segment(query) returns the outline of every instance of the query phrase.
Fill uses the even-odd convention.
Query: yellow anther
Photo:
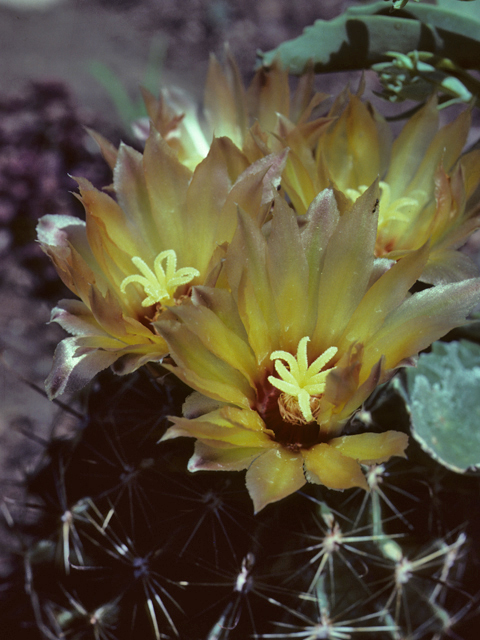
[[[390,185],[384,181],[380,181],[379,186],[381,193],[379,211],[379,221],[378,226],[381,228],[390,221],[394,220],[399,222],[408,223],[412,216],[411,211],[415,214],[420,210],[421,204],[425,199],[425,193],[419,189],[412,192],[410,197],[406,196],[392,200]],[[348,188],[343,191],[352,202],[353,202],[369,188],[365,185],[360,185],[358,189]]]
[[[391,194],[391,189],[389,184],[380,180],[379,186],[381,190],[380,206],[379,211],[379,226],[391,220],[397,220],[401,222],[408,223],[411,219],[412,206],[414,214],[418,213],[420,206],[420,202],[425,194],[419,190],[412,192],[412,197],[402,197],[392,201]],[[407,208],[406,213],[400,210]]]
[[[366,191],[368,187],[365,185],[361,185],[357,188],[359,189],[348,188],[344,189],[344,192],[347,197],[353,202],[354,202]]]
[[[291,354],[285,351],[273,351],[269,358],[275,361],[275,369],[281,379],[269,375],[268,381],[274,386],[288,396],[296,398],[301,412],[307,423],[314,420],[311,408],[311,397],[321,395],[325,388],[325,381],[332,368],[321,371],[326,364],[333,358],[338,351],[337,347],[331,347],[314,360],[312,364],[308,365],[307,350],[307,344],[310,339],[307,335],[299,341],[296,358]],[[284,360],[288,365],[288,370],[280,360]]]
[[[138,283],[143,287],[147,297],[142,302],[142,306],[146,307],[156,303],[161,303],[165,304],[173,299],[173,295],[178,286],[189,283],[194,278],[201,274],[196,268],[186,267],[176,270],[177,258],[174,250],[167,250],[160,253],[156,258],[154,262],[154,271],[152,271],[141,257],[133,257],[132,262],[143,275],[132,275],[125,278],[120,285],[121,292],[125,293],[126,287],[132,283]],[[166,270],[162,264],[166,259]]]

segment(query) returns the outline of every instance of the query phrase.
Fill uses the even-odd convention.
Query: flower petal
[[[246,485],[253,502],[256,514],[268,504],[278,501],[300,489],[306,482],[303,471],[303,460],[301,455],[278,447],[273,447],[254,460],[248,469],[246,476]]]
[[[393,456],[398,456],[405,457],[405,450],[408,445],[408,436],[403,433],[395,431],[388,431],[383,433],[364,433],[356,435],[351,435],[335,438],[329,441],[329,446],[339,451],[344,455],[354,459],[363,464],[371,464],[384,462]]]
[[[312,332],[314,327],[314,318],[305,315],[305,303],[308,293],[308,266],[301,242],[297,219],[295,215],[283,200],[277,198],[268,244],[267,264],[268,272],[278,317],[283,333],[280,344],[281,349],[292,351],[296,348],[301,339]]]
[[[382,117],[369,105],[363,103],[358,96],[350,95],[346,109],[328,130],[325,136],[321,137],[319,143],[319,169],[334,178],[336,186],[342,190],[349,188],[357,189],[362,185],[370,185],[384,171],[385,161],[389,151],[391,134]],[[330,186],[326,183],[324,187]]]
[[[466,254],[454,249],[434,249],[427,264],[422,274],[421,282],[437,285],[455,282],[459,282],[479,276],[479,269],[475,262]]]
[[[312,352],[321,353],[336,343],[343,332],[351,316],[363,297],[367,288],[373,267],[378,213],[378,195],[377,186],[375,183],[358,198],[351,209],[342,215],[325,251],[324,262],[318,290],[318,317],[312,341]]]
[[[173,151],[153,127],[146,143],[143,159],[146,186],[151,209],[155,212],[155,221],[158,235],[165,249],[174,248],[178,256],[186,256],[183,248],[186,225],[183,215],[187,189],[193,173],[181,164]]]
[[[45,382],[46,391],[50,400],[64,393],[73,393],[78,391],[84,386],[99,372],[111,365],[118,357],[116,352],[110,352],[97,349],[76,357],[79,338],[71,337],[63,340],[59,343],[55,351],[52,369]]]
[[[328,488],[340,490],[357,487],[368,489],[368,485],[359,463],[350,457],[345,455],[340,451],[324,443],[321,443],[304,452],[306,478],[310,482],[327,486]]]
[[[114,171],[114,185],[116,198],[124,214],[129,222],[129,227],[133,228],[141,237],[151,253],[155,253],[155,249],[158,245],[159,231],[153,215],[153,207],[149,197],[149,192],[146,181],[146,169],[144,172],[144,164],[142,154],[122,143],[119,148],[117,162]],[[150,133],[149,140],[154,134]]]
[[[49,214],[41,217],[37,225],[37,236],[42,249],[50,258],[65,285],[85,301],[85,287],[80,286],[83,280],[92,282],[96,279],[92,271],[95,261],[91,250],[88,244],[85,222],[72,216]]]
[[[392,369],[399,365],[403,360],[416,354],[444,335],[450,330],[465,323],[466,317],[480,301],[480,278],[474,278],[463,282],[437,286],[414,294],[388,316],[380,330],[365,342],[364,360],[363,361],[364,371],[370,371],[381,356],[385,355],[385,369]]]
[[[159,333],[167,342],[171,355],[177,366],[164,365],[172,372],[194,389],[212,398],[240,406],[249,407],[254,398],[254,393],[247,379],[239,371],[223,360],[213,354],[187,326],[177,321],[160,320],[156,324]]]
[[[225,325],[216,313],[204,306],[183,305],[173,310],[176,316],[188,325],[190,331],[197,336],[212,353],[229,365],[243,374],[250,384],[254,388],[257,370],[255,358],[247,340]]]
[[[271,344],[279,344],[280,326],[277,315],[274,297],[269,281],[266,263],[266,241],[258,225],[247,215],[239,209],[237,230],[227,253],[226,267],[228,279],[234,296],[237,300],[240,316],[247,331],[252,338],[251,345],[255,352],[259,362],[266,358],[272,350]]]
[[[213,247],[226,241],[231,241],[235,229],[236,215],[232,216],[233,225],[222,227],[224,223],[222,212],[228,194],[240,174],[232,175],[233,171],[243,170],[249,164],[243,155],[228,138],[214,138],[207,157],[196,167],[187,191],[185,206],[177,225],[182,219],[188,232],[184,233],[182,252],[178,253],[180,261],[196,268],[203,272],[209,263]]]
[[[195,451],[188,464],[189,471],[193,472],[203,470],[218,471],[240,471],[249,467],[256,458],[265,453],[265,449],[261,448],[235,448],[221,449],[217,447],[208,445],[198,440],[195,444]]]
[[[207,78],[205,83],[204,102],[205,111],[215,136],[227,136],[240,148],[242,144],[244,133],[247,128],[245,94],[243,87],[239,79],[238,69],[232,57],[228,55],[227,60],[229,75],[224,72],[216,57],[211,53],[209,64]]]
[[[51,313],[50,322],[55,322],[72,335],[77,336],[89,336],[93,335],[106,336],[108,335],[101,327],[88,307],[82,301],[71,299],[65,299],[60,301]]]
[[[192,420],[173,416],[169,418],[174,425],[167,430],[161,441],[169,440],[178,437],[194,437],[198,440],[220,448],[234,448],[238,449],[249,448],[266,448],[269,444],[269,437],[262,431],[247,428],[234,422],[222,414],[222,409],[220,409]]]
[[[388,269],[369,289],[352,315],[339,345],[339,349],[348,349],[349,345],[356,342],[363,342],[380,328],[387,315],[403,303],[410,289],[422,273],[429,255],[429,247],[426,245],[417,251],[411,253]]]
[[[391,187],[391,199],[396,199],[403,196],[408,185],[416,174],[418,167],[425,155],[429,146],[437,131],[439,118],[438,113],[436,96],[433,96],[425,105],[407,121],[399,135],[393,144],[389,171],[384,179]]]
[[[437,132],[421,162],[405,195],[418,189],[430,192],[436,170],[441,163],[447,172],[451,171],[452,167],[459,157],[466,142],[471,120],[471,114],[470,110],[465,110],[454,120],[446,125]]]

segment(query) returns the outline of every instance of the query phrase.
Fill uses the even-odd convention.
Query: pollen
[[[146,297],[142,302],[142,306],[146,307],[158,303],[168,304],[169,302],[173,302],[173,297],[176,289],[181,285],[189,283],[194,278],[201,274],[197,269],[189,267],[183,267],[176,271],[177,261],[177,257],[175,251],[171,249],[160,253],[155,259],[152,271],[145,261],[139,257],[133,257],[132,261],[142,275],[137,274],[126,277],[122,282],[120,286],[121,292],[125,293],[126,288],[129,284],[138,283],[143,287]],[[166,269],[163,264],[166,260]]]
[[[282,391],[291,406],[291,398],[295,398],[304,420],[308,423],[314,420],[311,406],[313,401],[324,392],[326,378],[332,368],[321,371],[335,355],[338,351],[337,347],[330,347],[309,365],[307,354],[307,344],[310,339],[307,335],[299,341],[296,357],[285,351],[273,351],[269,358],[274,361],[275,370],[280,377],[269,376],[268,380],[273,386]],[[283,364],[282,360],[286,362],[289,368]]]

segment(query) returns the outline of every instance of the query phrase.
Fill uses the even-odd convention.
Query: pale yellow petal
[[[265,449],[251,448],[220,448],[198,441],[195,444],[195,451],[188,464],[189,471],[193,472],[202,470],[213,471],[240,471],[249,467],[256,458],[265,453]]]
[[[464,324],[467,316],[480,301],[480,278],[475,278],[459,283],[441,285],[416,293],[405,301],[401,306],[387,317],[381,329],[365,343],[363,366],[368,372],[383,354],[385,357],[385,366],[387,370],[398,366],[401,361],[416,354],[453,328]]]
[[[312,339],[312,352],[321,353],[336,343],[345,329],[353,313],[365,294],[373,267],[378,213],[378,195],[376,183],[357,200],[352,209],[342,215],[325,251],[324,262],[318,290],[318,319]]]
[[[328,444],[344,455],[349,457],[364,464],[371,464],[384,462],[393,456],[398,456],[405,457],[405,450],[408,444],[408,436],[403,433],[395,431],[388,431],[383,433],[365,433],[354,435],[343,436],[330,440]]]
[[[303,471],[303,460],[301,455],[278,447],[272,447],[254,460],[248,469],[246,476],[246,485],[253,502],[256,513],[269,504],[282,499],[300,489],[306,482]]]
[[[342,490],[354,487],[368,488],[366,480],[359,463],[327,444],[323,443],[315,446],[303,453],[305,460],[305,468],[307,480],[313,483],[322,484],[331,489]]]

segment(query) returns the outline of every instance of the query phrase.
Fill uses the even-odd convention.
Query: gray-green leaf
[[[480,468],[480,345],[464,340],[458,342],[445,343],[439,342],[433,344],[431,353],[420,355],[418,366],[407,370],[407,403],[411,413],[412,435],[429,455],[451,470],[460,473]]]
[[[405,9],[395,12],[383,1],[366,6],[352,7],[331,21],[318,20],[296,39],[285,42],[275,49],[266,53],[259,53],[261,64],[268,67],[276,57],[294,74],[301,74],[312,60],[316,72],[321,72],[369,68],[373,64],[386,61],[385,53],[390,50],[406,54],[415,50],[430,52],[452,61],[464,69],[480,69],[480,20],[460,13],[453,8],[449,10],[436,6],[411,3]]]

